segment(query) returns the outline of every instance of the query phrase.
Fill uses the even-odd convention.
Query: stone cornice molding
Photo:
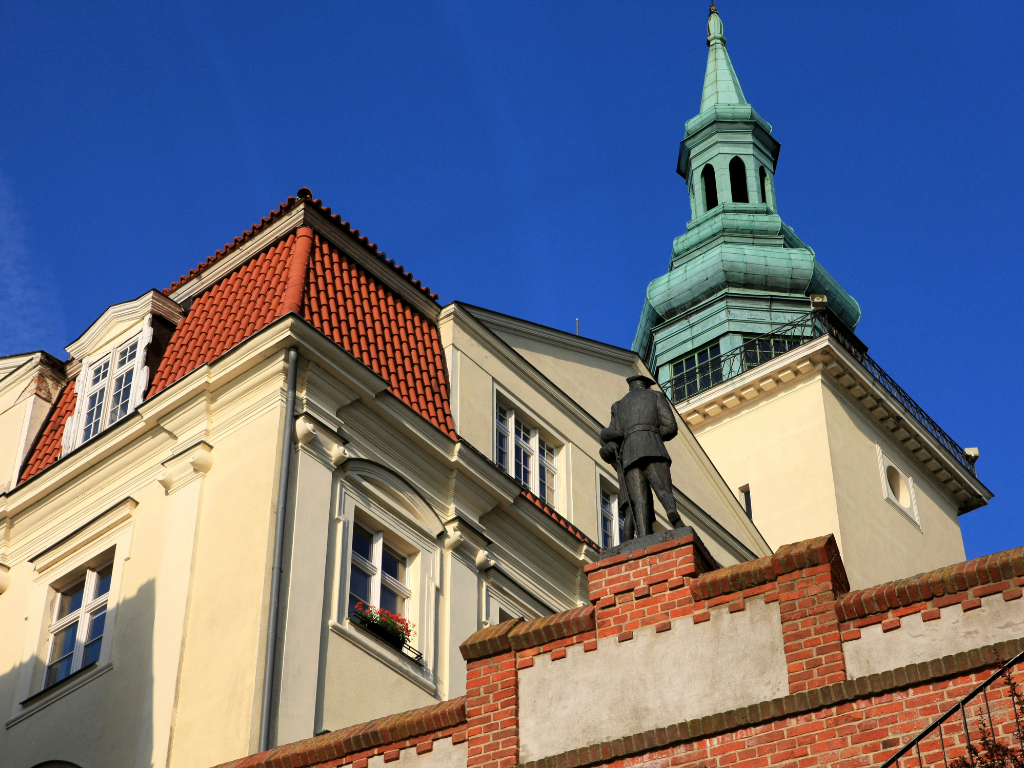
[[[339,467],[352,457],[350,453],[346,448],[344,440],[320,420],[308,413],[301,413],[295,421],[293,438],[301,449],[308,449],[315,454],[322,454],[335,467]]]
[[[826,335],[802,345],[676,405],[677,410],[694,430],[699,432],[715,421],[737,413],[766,396],[777,394],[817,374],[826,386],[858,406],[862,412],[874,420],[908,451],[957,504],[961,515],[981,505],[991,498],[991,492],[952,457],[945,448],[874,379],[842,346]]]
[[[578,426],[598,437],[603,427],[600,421],[586,410],[545,376],[480,320],[476,318],[468,308],[458,303],[451,303],[443,309],[440,318],[440,322],[451,319],[478,343],[529,382],[544,396],[555,403],[575,421]]]
[[[37,572],[44,572],[56,563],[78,551],[131,518],[138,504],[134,498],[127,497],[97,515],[62,538],[35,555],[28,558],[28,562],[33,563]]]
[[[140,322],[151,314],[156,314],[177,325],[184,314],[179,304],[154,289],[131,301],[110,306],[101,315],[81,336],[65,348],[69,355],[76,360],[83,360],[96,345],[109,331],[112,326],[118,323],[135,321]]]
[[[535,339],[550,345],[629,366],[636,367],[639,362],[639,356],[631,350],[613,346],[602,342],[578,336],[549,327],[461,302],[454,302],[466,310],[484,325],[496,333],[500,330],[528,338]]]

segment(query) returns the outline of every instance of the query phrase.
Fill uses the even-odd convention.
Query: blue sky
[[[0,12],[0,296],[0,354],[42,348],[59,355],[109,305],[169,284],[304,185],[440,294],[568,330],[625,347],[631,343],[647,282],[666,270],[672,242],[689,218],[685,184],[673,171],[685,120],[697,113],[706,56],[706,2],[638,3],[243,3],[3,4]],[[1018,223],[1024,200],[1021,148],[1024,4],[741,2],[719,2],[730,54],[746,95],[783,144],[776,180],[780,213],[862,306],[859,334],[880,364],[961,444],[980,447],[979,474],[997,496],[989,507],[961,518],[969,557],[1024,544],[1020,459],[1022,354],[1018,350],[1021,273]]]

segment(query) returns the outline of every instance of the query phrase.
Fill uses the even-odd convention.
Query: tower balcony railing
[[[815,339],[827,335],[850,354],[870,376],[896,400],[903,409],[946,449],[949,454],[973,476],[978,477],[972,457],[955,441],[867,354],[865,346],[842,326],[827,309],[815,309],[762,335],[746,339],[741,346],[723,355],[707,355],[700,358],[691,358],[692,365],[672,378],[667,384],[666,393],[674,403],[682,402],[738,376]]]

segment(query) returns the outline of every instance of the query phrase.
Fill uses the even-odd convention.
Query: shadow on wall
[[[133,596],[118,600],[111,642],[110,669],[60,697],[61,683],[53,688],[54,698],[16,723],[0,729],[0,763],[5,768],[143,768],[154,765],[154,755],[159,754],[160,766],[166,765],[166,745],[154,745],[153,661],[155,600],[154,581],[144,582]],[[0,716],[6,721],[14,716],[19,681],[26,663],[13,667],[0,677]],[[25,635],[12,633],[3,640],[20,644],[25,641]],[[43,660],[33,660],[32,664],[43,664]]]

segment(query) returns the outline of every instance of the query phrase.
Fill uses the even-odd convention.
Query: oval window
[[[910,495],[907,483],[901,472],[894,465],[889,465],[886,470],[886,476],[890,491],[894,499],[904,508],[909,508],[910,504]]]

